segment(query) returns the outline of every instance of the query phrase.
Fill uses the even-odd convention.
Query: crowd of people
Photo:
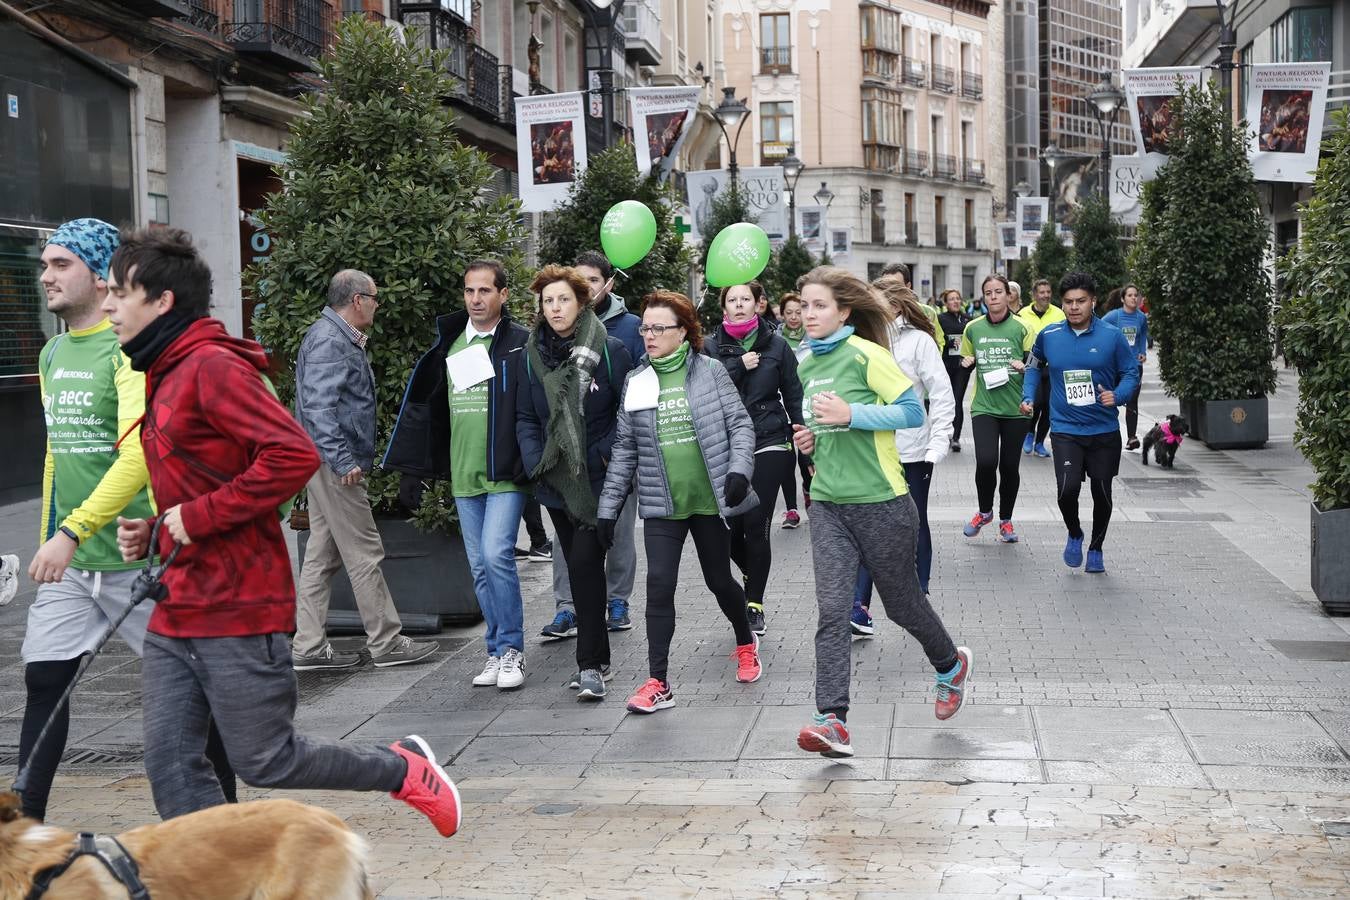
[[[705,334],[694,301],[670,289],[649,293],[636,313],[613,291],[614,271],[603,254],[586,253],[570,263],[545,263],[528,286],[530,322],[512,316],[507,270],[496,259],[473,260],[463,274],[463,309],[435,319],[435,339],[413,368],[380,467],[401,474],[400,501],[416,510],[430,482],[448,478],[485,627],[482,665],[471,684],[513,691],[527,683],[526,630],[517,561],[539,559],[553,563],[554,618],[539,633],[544,640],[575,639],[577,699],[602,701],[612,677],[610,634],[631,629],[638,517],[644,521],[646,678],[627,699],[627,710],[646,715],[676,705],[669,667],[682,548],[691,537],[705,584],[729,626],[729,677],[746,684],[761,679],[760,641],[771,613],[773,512],[782,493],[785,529],[809,520],[816,593],[816,716],[797,733],[798,747],[833,758],[853,755],[848,725],[851,640],[875,633],[871,600],[918,641],[934,670],[934,716],[945,721],[962,709],[975,662],[928,601],[935,560],[926,504],[937,465],[961,446],[964,396],[972,376],[977,512],[963,530],[972,539],[992,520],[998,493],[998,539],[1011,544],[1022,455],[1053,455],[1069,565],[1100,573],[1121,447],[1117,406],[1135,404],[1148,329],[1133,286],[1105,320],[1094,315],[1097,287],[1084,272],[1034,284],[1032,304],[1001,274],[982,282],[982,315],[972,316],[958,291],[943,292],[941,311],[915,296],[903,265],[870,282],[829,265],[810,271],[776,307],[757,281],[721,289],[721,324]],[[44,348],[40,367],[49,433],[41,545],[28,571],[39,585],[23,647],[28,696],[19,755],[33,776],[24,811],[40,820],[66,737],[67,712],[54,705],[103,631],[130,603],[130,582],[149,559],[180,553],[163,577],[169,595],[126,618],[121,635],[142,656],[146,766],[158,811],[167,818],[233,799],[235,777],[257,786],[385,790],[427,815],[445,836],[459,827],[459,795],[427,744],[413,734],[387,748],[325,741],[295,731],[296,671],[350,669],[363,655],[336,651],[325,635],[331,575],[347,568],[375,667],[424,663],[437,644],[407,638],[379,566],[384,556],[365,483],[376,462],[375,380],[365,351],[381,299],[375,279],[353,268],[337,272],[297,354],[295,410],[277,401],[259,345],[230,335],[208,313],[210,273],[187,233],[168,228],[125,234],[89,218],[59,228],[42,254],[48,305],[70,328]],[[311,528],[296,590],[278,510],[305,487]],[[1090,537],[1079,524],[1079,491],[1088,480],[1094,504]],[[59,725],[30,762],[37,733],[51,715]],[[523,520],[532,546],[515,546]]]

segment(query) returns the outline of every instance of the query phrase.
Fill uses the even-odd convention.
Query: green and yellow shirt
[[[962,357],[974,356],[976,389],[971,408],[971,415],[988,415],[1000,418],[1020,418],[1021,412],[1023,374],[1011,368],[1011,362],[1022,361],[1034,342],[1037,333],[1022,318],[1010,314],[995,325],[985,315],[972,320],[964,329],[959,352]]]

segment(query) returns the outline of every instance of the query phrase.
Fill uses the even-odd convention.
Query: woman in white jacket
[[[932,562],[932,543],[927,514],[928,497],[934,466],[949,453],[957,404],[941,355],[935,342],[932,322],[925,314],[917,297],[899,275],[887,275],[872,283],[888,300],[897,315],[891,329],[891,349],[896,362],[913,383],[916,393],[926,401],[927,419],[921,427],[895,431],[895,437],[906,480],[919,513],[920,528],[917,540],[916,564],[919,581],[924,593],[928,594]],[[851,621],[853,633],[861,635],[873,634],[873,626],[869,610],[873,583],[866,570],[860,569]]]

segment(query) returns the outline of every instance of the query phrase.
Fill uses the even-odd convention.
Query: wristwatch
[[[78,547],[81,542],[79,537],[73,529],[63,525],[59,527],[59,531],[69,537]]]

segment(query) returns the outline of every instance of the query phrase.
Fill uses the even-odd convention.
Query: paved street
[[[692,552],[685,556],[670,677],[678,706],[645,718],[624,713],[623,698],[646,677],[640,570],[633,631],[612,636],[616,677],[605,703],[582,707],[562,685],[574,668],[572,641],[538,645],[534,635],[552,617],[548,565],[525,564],[528,682],[514,694],[469,686],[483,659],[477,628],[446,632],[434,665],[303,677],[300,723],[309,731],[347,740],[386,741],[412,731],[425,735],[465,791],[464,832],[442,845],[421,819],[387,798],[332,793],[291,795],[332,808],[374,844],[374,885],[382,897],[873,896],[1347,896],[1350,887],[1350,620],[1325,617],[1308,586],[1308,469],[1291,445],[1296,380],[1281,370],[1281,390],[1272,400],[1271,444],[1260,451],[1214,452],[1188,439],[1173,471],[1141,467],[1137,453],[1123,460],[1103,577],[1065,569],[1050,459],[1024,458],[1016,546],[960,536],[960,526],[974,511],[973,446],[938,466],[930,503],[935,545],[933,599],[956,639],[976,652],[970,704],[950,724],[935,721],[927,694],[933,675],[914,640],[879,618],[875,639],[853,642],[853,761],[833,762],[798,751],[794,736],[812,712],[814,603],[808,529],[777,531],[760,683],[735,683],[731,632],[704,588]],[[74,698],[69,761],[54,793],[49,819],[64,826],[114,831],[155,818],[140,762],[138,662],[115,642]],[[24,696],[18,649],[32,586],[26,583],[17,601],[0,613],[0,778],[11,778]],[[30,556],[37,502],[0,506],[0,550]],[[1140,427],[1176,409],[1149,369]]]

